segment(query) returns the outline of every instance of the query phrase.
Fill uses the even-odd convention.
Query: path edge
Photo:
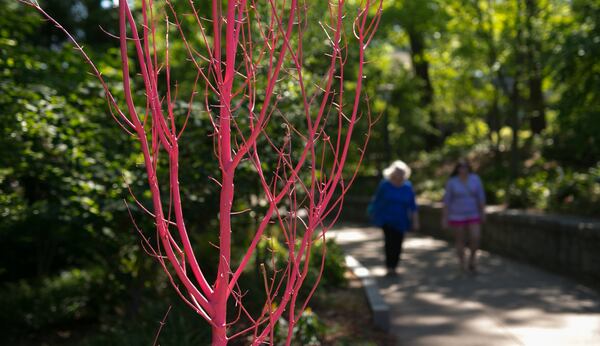
[[[345,258],[346,265],[354,274],[354,275],[360,279],[367,298],[368,303],[373,315],[373,322],[375,326],[386,332],[388,332],[390,328],[390,306],[385,301],[379,291],[379,288],[375,280],[368,269],[361,264],[357,259],[350,255],[346,255]]]

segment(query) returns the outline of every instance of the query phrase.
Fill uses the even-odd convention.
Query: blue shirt
[[[411,214],[417,210],[414,191],[410,182],[406,181],[399,187],[395,186],[387,180],[383,180],[380,184],[374,197],[369,206],[369,213],[373,224],[380,227],[387,225],[399,232],[405,232],[411,229]]]

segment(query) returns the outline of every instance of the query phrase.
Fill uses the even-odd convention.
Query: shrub
[[[345,258],[342,250],[333,239],[326,240],[326,253],[323,270],[323,274],[321,278],[320,285],[330,287],[343,287],[346,283],[346,279],[344,275],[346,270],[345,262]],[[263,263],[268,270],[282,269],[278,265],[287,263],[288,250],[276,238],[272,237],[267,239],[263,239],[257,247],[256,258],[257,264]],[[316,281],[322,264],[323,244],[322,240],[318,240],[313,243],[313,248],[311,252],[307,282],[307,287],[312,287]]]
[[[325,332],[325,325],[320,320],[316,313],[309,308],[307,308],[302,314],[296,325],[293,327],[293,337],[292,345],[296,346],[320,346]],[[274,345],[285,345],[287,334],[287,330],[288,323],[284,318],[280,318],[274,332]]]
[[[15,283],[5,284],[0,291],[0,324],[16,333],[20,330],[39,330],[53,326],[94,318],[99,313],[100,307],[94,297],[103,297],[111,292],[109,281],[104,272],[97,270],[84,270],[75,269],[68,271],[64,271],[60,275],[33,282],[23,280]]]
[[[544,171],[524,177],[519,178],[508,188],[508,203],[510,207],[527,209],[531,208],[540,209],[546,209],[548,198],[550,196],[549,179],[549,174]]]
[[[562,212],[574,213],[584,215],[598,215],[600,212],[600,163],[590,169],[586,172],[566,172],[560,175],[555,184],[550,198],[549,209]]]
[[[339,245],[332,239],[328,239],[326,242],[326,255],[324,264],[323,273],[320,284],[327,287],[341,287],[346,285],[347,281],[344,275],[346,271],[345,258],[343,251]],[[311,261],[308,281],[313,283],[318,275],[321,264],[321,256],[323,249],[323,241],[318,241],[314,243],[314,249],[311,255]]]

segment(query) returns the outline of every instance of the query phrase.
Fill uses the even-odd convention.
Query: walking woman
[[[415,194],[409,179],[411,172],[410,168],[402,161],[399,160],[392,163],[383,173],[384,178],[380,183],[376,193],[369,207],[369,211],[373,224],[383,229],[385,238],[385,259],[387,270],[387,275],[395,275],[397,266],[399,262],[405,233],[411,229],[418,230],[419,224]]]
[[[477,252],[479,248],[481,233],[481,225],[485,220],[485,195],[482,182],[478,175],[475,174],[466,160],[461,160],[456,165],[446,185],[445,195],[443,200],[444,204],[443,212],[442,227],[452,229],[455,236],[455,244],[461,270],[468,270],[475,274],[477,270]],[[468,261],[465,260],[465,250],[467,237],[470,251]]]

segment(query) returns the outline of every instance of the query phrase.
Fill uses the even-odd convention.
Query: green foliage
[[[345,277],[346,268],[345,263],[345,258],[342,248],[332,239],[327,239],[325,247],[322,240],[319,240],[313,243],[313,247],[311,255],[311,264],[307,281],[311,283],[315,282],[320,270],[324,250],[325,254],[323,266],[323,273],[319,284],[326,287],[342,287],[346,285],[347,281]]]
[[[77,39],[82,40],[94,46],[99,52],[101,48],[115,45],[107,39],[105,32],[118,33],[118,13],[112,7],[112,0],[107,1],[97,0],[38,0],[37,2],[62,25],[75,35]],[[55,30],[51,23],[41,23],[41,30],[28,38],[35,44],[41,46],[49,46],[53,44],[58,44],[67,41],[63,34]],[[98,29],[102,27],[105,31]]]
[[[181,302],[170,286],[160,283],[166,278],[162,275],[154,273],[138,281],[142,285],[134,284],[124,285],[123,279],[114,274],[119,271],[108,272],[102,267],[87,269],[75,269],[35,281],[27,280],[5,284],[0,289],[0,320],[6,333],[3,337],[5,341],[24,342],[24,334],[31,338],[32,345],[38,337],[47,342],[56,337],[54,330],[63,330],[77,340],[77,345],[123,345],[152,344],[160,326],[160,322],[171,305],[172,308],[160,333],[160,343],[167,345],[196,345],[209,338],[210,329],[197,315]]]
[[[115,318],[105,320],[100,331],[86,336],[79,344],[83,346],[100,346],[109,344],[117,346],[140,345],[149,345],[153,344],[158,333],[158,342],[162,345],[184,346],[203,345],[210,337],[211,329],[185,305],[179,302],[179,298],[172,295],[167,295],[171,305],[161,302],[153,302],[143,301],[140,310],[140,315],[133,319]],[[166,318],[162,326],[163,318],[168,311]]]
[[[88,67],[71,47],[62,45],[63,37],[49,46],[37,45],[41,40],[30,39],[43,25],[38,14],[15,2],[0,1],[0,38],[0,183],[0,275],[3,325],[11,332],[9,336],[19,339],[18,333],[38,338],[56,328],[70,329],[75,325],[97,325],[109,315],[123,319],[125,314],[134,314],[132,305],[139,299],[134,292],[141,294],[155,277],[157,267],[141,249],[123,200],[128,198],[130,188],[144,203],[144,172],[135,165],[139,160],[132,142],[115,123],[108,112],[101,85],[86,74]],[[100,52],[92,52],[101,71],[109,78],[114,77],[118,61],[114,49],[108,48]],[[139,226],[145,228],[149,223],[134,203],[130,203]]]
[[[315,346],[320,345],[319,339],[322,338],[325,331],[325,327],[319,319],[317,315],[308,307],[302,314],[298,322],[294,328],[294,343],[300,345],[308,345]]]
[[[291,345],[296,346],[304,345],[309,346],[320,346],[325,332],[325,326],[319,319],[316,313],[309,308],[307,308],[302,314],[293,329],[293,336]],[[284,318],[280,318],[274,331],[274,345],[285,345],[286,343],[288,330],[288,322]]]
[[[576,171],[572,169],[545,163],[535,166],[527,176],[517,179],[515,183],[509,187],[507,194],[509,206],[516,208],[529,208],[582,215],[597,215],[599,209],[600,193],[600,172],[598,165],[586,171]]]
[[[600,4],[596,1],[536,1],[538,9],[528,10],[526,1],[405,0],[385,3],[381,27],[368,54],[364,80],[373,117],[381,116],[372,130],[363,173],[369,177],[357,180],[351,196],[371,196],[379,179],[370,178],[396,158],[415,162],[413,179],[419,195],[439,201],[450,170],[458,157],[471,157],[479,167],[490,203],[506,203],[511,206],[590,215],[600,214],[600,109],[597,101],[600,97]],[[85,345],[149,343],[168,305],[139,303],[138,313],[150,316],[123,323],[131,316],[129,304],[143,293],[165,297],[165,282],[156,278],[156,265],[141,249],[122,199],[127,199],[138,224],[149,238],[154,239],[152,222],[129,198],[128,186],[147,204],[145,177],[133,142],[115,125],[107,109],[100,86],[84,72],[89,68],[50,23],[41,21],[39,15],[14,1],[0,1],[0,196],[0,307],[4,326],[33,334],[69,324],[98,324],[101,332],[93,339],[82,338]],[[213,156],[213,141],[208,115],[193,103],[194,111],[181,141],[181,183],[186,221],[201,263],[213,263],[219,189],[208,177],[220,174],[216,160],[207,159]],[[101,6],[101,0],[48,0],[39,2],[82,41],[118,95],[120,77],[117,44],[97,27],[116,33],[116,11]],[[237,174],[235,210],[254,210],[233,218],[233,229],[241,235],[233,253],[242,253],[264,207],[252,166],[246,165]],[[170,313],[160,344],[199,344],[204,338],[203,324],[181,308]],[[322,28],[310,25],[304,36],[305,73],[309,90],[322,79],[326,66],[321,50]],[[171,66],[182,96],[191,91],[190,64],[176,28],[172,25]],[[322,285],[336,287],[344,284],[343,254],[336,244],[328,240]],[[540,71],[548,128],[540,134],[533,134],[530,121],[533,115],[531,77]],[[258,244],[256,264],[264,263],[271,272],[286,263],[287,251],[275,236]],[[276,91],[285,97],[278,103],[288,122],[300,122],[304,116],[297,105],[298,85],[291,83]],[[305,315],[296,329],[302,344],[316,342],[309,335],[320,335],[317,321]],[[510,164],[512,141],[511,119],[515,114],[519,121],[517,134],[520,171],[515,173]],[[321,263],[322,242],[314,242],[308,284],[316,280]],[[424,104],[425,85],[414,64],[427,64],[433,95],[430,104]],[[325,2],[312,2],[307,23],[319,22],[325,12]],[[432,135],[445,137],[441,145],[432,147],[426,140]],[[266,130],[273,135],[286,131],[277,121]],[[361,144],[368,129],[362,126],[352,139]],[[354,72],[356,58],[351,51],[345,73]],[[184,114],[189,109],[186,101],[177,101],[175,111]],[[276,155],[264,158],[265,172],[277,162]],[[187,2],[174,2],[180,13],[186,13]],[[350,166],[357,164],[359,150],[349,155]],[[262,287],[261,274],[252,277],[254,287]],[[514,82],[519,97],[515,100],[510,90]],[[415,40],[423,46],[417,54],[413,51]],[[206,1],[194,1],[199,8],[206,8]],[[257,102],[265,96],[258,85]],[[350,82],[345,85],[347,93],[356,86]],[[193,17],[182,15],[180,21],[193,21]],[[158,27],[158,35],[165,36],[164,27]],[[294,141],[296,151],[304,142]],[[196,34],[184,29],[190,39]],[[215,268],[206,267],[209,277]]]
[[[518,178],[508,189],[508,205],[513,208],[530,209],[544,209],[547,205],[548,198],[550,195],[550,189],[548,185],[548,174],[543,171],[536,174]]]
[[[600,53],[600,46],[598,42],[600,35],[600,3],[593,1],[573,1],[574,21],[556,38],[561,41],[560,50],[550,59],[555,67],[553,74],[559,83],[559,89],[562,93],[557,103],[558,112],[557,123],[552,132],[552,138],[549,145],[546,149],[546,154],[568,164],[580,166],[592,166],[600,156],[600,107],[597,101],[600,96],[600,63],[597,58]]]
[[[93,320],[96,314],[101,313],[102,307],[94,297],[110,294],[114,281],[108,279],[105,273],[97,269],[86,271],[75,269],[70,271],[62,272],[57,277],[45,278],[37,282],[22,281],[8,284],[1,288],[0,299],[0,322],[5,328],[9,327],[13,334],[19,331],[39,330],[62,324]]]
[[[325,249],[323,246],[323,241],[319,239],[313,242],[310,258],[308,275],[306,281],[305,286],[312,287],[315,283],[323,265],[323,273],[319,284],[328,287],[343,287],[347,281],[344,275],[346,271],[345,260],[344,254],[340,246],[332,239],[327,239]],[[258,265],[263,264],[270,273],[277,269],[281,270],[287,264],[289,253],[287,248],[273,236],[258,243],[255,260]],[[323,262],[323,251],[325,251],[325,257]],[[299,240],[296,249],[300,246]]]
[[[384,8],[385,39],[381,39],[374,65],[368,67],[382,74],[374,74],[375,84],[391,83],[396,91],[406,84],[414,97],[406,98],[396,94],[377,109],[377,103],[384,99],[381,91],[376,92],[375,109],[391,115],[389,124],[382,124],[373,135],[367,165],[381,169],[390,160],[401,158],[415,163],[413,179],[421,196],[434,200],[440,200],[445,181],[454,162],[462,156],[473,160],[484,180],[489,202],[507,204],[514,207],[567,211],[589,214],[595,209],[595,182],[589,169],[595,165],[599,156],[600,117],[597,102],[600,87],[598,76],[598,42],[600,23],[600,4],[588,1],[506,1],[500,2],[443,0],[417,2],[399,1]],[[419,81],[411,77],[421,74],[419,61],[427,61],[433,87],[433,102],[427,107],[420,104]],[[438,131],[446,137],[441,146],[430,148],[421,140],[433,131]],[[548,126],[541,133],[534,123],[534,119],[542,110]],[[418,56],[413,49],[415,39],[421,37],[424,52]],[[440,121],[437,128],[428,128],[431,109]],[[409,53],[412,65],[402,64],[398,56]],[[383,145],[383,129],[387,129],[391,148]]]
[[[0,226],[5,248],[0,254],[2,271],[0,275],[13,279],[49,273],[66,265],[83,264],[83,258],[96,262],[108,254],[83,245],[89,242],[104,244],[108,253],[113,252],[118,237],[115,227],[127,218],[122,198],[126,196],[127,184],[135,184],[135,174],[129,171],[134,157],[122,148],[130,145],[107,113],[100,86],[94,82],[83,81],[81,77],[73,77],[67,93],[63,88],[64,79],[54,85],[53,79],[46,79],[46,85],[31,82],[19,64],[31,65],[30,75],[47,76],[57,66],[67,66],[62,71],[64,77],[76,75],[87,67],[72,55],[69,65],[60,55],[42,57],[44,50],[20,43],[14,46],[4,46],[3,56],[27,56],[29,60],[21,60],[5,73],[0,88],[0,105],[3,120],[0,126],[0,146],[3,151],[0,162],[0,209],[3,221]],[[20,266],[3,267],[22,252],[24,248],[36,250],[21,259]],[[9,65],[9,60],[0,60],[0,67]],[[37,52],[31,56],[29,50]]]
[[[258,243],[255,255],[255,259],[257,266],[264,264],[267,270],[273,271],[282,267],[287,263],[288,251],[286,247],[275,237],[267,237],[269,238],[264,238]]]
[[[477,146],[483,147],[482,149],[486,150],[489,144],[487,140],[490,132],[488,126],[483,120],[476,119],[467,123],[464,130],[461,132],[457,132],[447,137],[444,144],[444,150],[450,155],[459,157],[470,151],[475,150]]]
[[[597,216],[600,212],[600,164],[596,164],[596,166],[591,168],[586,172],[578,172],[572,171],[562,172],[557,178],[552,189],[551,197],[549,203],[549,207],[553,210],[570,213]]]

